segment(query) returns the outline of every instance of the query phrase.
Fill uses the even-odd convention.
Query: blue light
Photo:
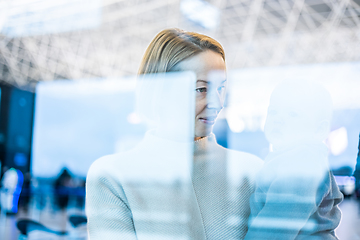
[[[16,153],[14,157],[14,163],[18,166],[26,166],[27,161],[27,157],[26,154],[22,153]]]

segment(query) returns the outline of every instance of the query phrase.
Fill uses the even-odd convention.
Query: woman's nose
[[[208,92],[207,97],[207,108],[210,108],[216,110],[218,113],[223,107],[223,100],[219,93],[215,90],[212,90]]]

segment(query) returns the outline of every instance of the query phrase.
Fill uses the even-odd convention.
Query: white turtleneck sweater
[[[249,199],[254,189],[254,177],[262,165],[262,160],[250,154],[226,149],[217,144],[213,134],[194,142],[178,142],[157,137],[151,132],[147,132],[143,140],[133,149],[126,152],[103,157],[95,161],[88,172],[86,188],[86,211],[88,219],[88,230],[90,239],[100,239],[104,240],[117,239],[197,239],[243,239],[246,233],[248,219],[250,212]]]

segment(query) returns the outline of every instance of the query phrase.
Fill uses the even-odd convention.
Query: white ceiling
[[[176,27],[191,31],[196,31],[210,35],[220,41],[226,49],[228,69],[333,62],[360,61],[360,0],[211,0],[207,1],[195,0],[212,10],[201,14],[204,18],[192,17],[180,7],[186,0],[66,0],[56,1],[34,0],[14,0],[0,2],[0,80],[21,87],[33,88],[36,82],[60,79],[74,79],[116,77],[136,74],[142,56],[148,44],[157,32],[165,28]],[[218,12],[218,24],[203,25],[205,20]]]

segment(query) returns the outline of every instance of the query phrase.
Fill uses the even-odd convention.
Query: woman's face
[[[224,60],[220,54],[210,50],[207,50],[185,60],[178,64],[178,69],[182,71],[193,71],[196,75],[197,79],[196,86],[195,126],[195,140],[199,139],[210,134],[216,119],[223,106],[225,95],[226,73],[226,68]],[[211,77],[211,72],[216,72],[216,77]]]

